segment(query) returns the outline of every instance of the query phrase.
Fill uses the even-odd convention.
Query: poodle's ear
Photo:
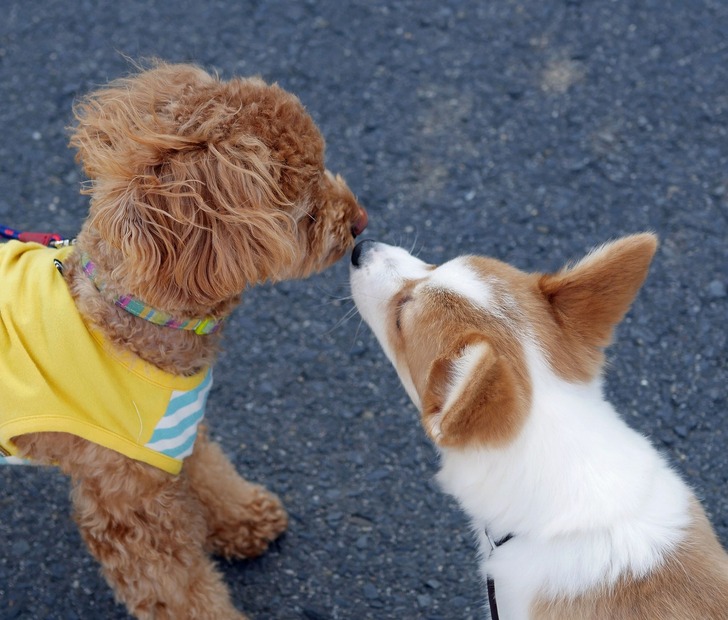
[[[526,411],[527,399],[511,366],[506,359],[498,355],[487,340],[481,335],[473,334],[459,341],[456,347],[450,352],[437,358],[430,367],[422,400],[422,418],[425,429],[433,440],[442,447],[461,447],[481,445],[501,445],[514,437],[520,428]]]
[[[139,173],[138,163],[150,166],[157,164],[168,149],[185,148],[191,144],[190,139],[180,133],[174,122],[175,111],[173,102],[177,101],[187,92],[208,90],[215,87],[217,80],[200,67],[187,64],[169,64],[159,60],[152,60],[150,68],[137,67],[139,73],[117,79],[79,99],[74,105],[75,125],[70,128],[70,146],[76,149],[76,159],[82,166],[89,179],[114,178],[124,179]]]
[[[117,281],[131,294],[135,294],[151,305],[164,310],[197,312],[201,309],[212,310],[220,303],[240,294],[245,287],[274,277],[295,260],[297,250],[292,216],[279,205],[284,200],[275,193],[277,186],[266,166],[252,154],[248,156],[248,168],[241,167],[242,156],[238,152],[234,166],[225,152],[212,146],[208,149],[168,155],[165,162],[130,180],[98,181],[92,189],[92,206],[87,224],[120,253],[122,263],[116,267]]]
[[[573,267],[566,268],[557,273],[542,276],[539,281],[539,288],[546,299],[556,321],[570,341],[594,348],[606,347],[611,342],[614,329],[625,315],[646,278],[650,264],[657,247],[657,238],[654,234],[644,233],[625,237],[596,249]]]

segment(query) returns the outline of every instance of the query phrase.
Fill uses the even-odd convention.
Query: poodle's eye
[[[401,317],[404,307],[412,298],[410,294],[406,294],[398,299],[395,309],[395,322],[397,330],[400,331],[401,329]]]

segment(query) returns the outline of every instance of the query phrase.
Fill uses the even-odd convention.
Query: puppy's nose
[[[352,252],[351,262],[354,267],[359,267],[368,248],[370,248],[374,242],[368,239],[365,239],[356,244]]]
[[[368,224],[368,215],[366,210],[362,207],[360,207],[360,212],[359,217],[352,226],[351,230],[354,237],[358,236],[364,231]]]

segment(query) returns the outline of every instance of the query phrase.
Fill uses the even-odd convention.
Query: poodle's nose
[[[374,242],[368,239],[365,239],[356,244],[352,252],[351,262],[354,267],[360,267],[363,257],[367,250],[367,247],[371,247]]]
[[[359,217],[352,226],[351,230],[354,237],[358,236],[364,231],[368,224],[368,215],[366,211],[363,207],[360,207],[360,213]]]

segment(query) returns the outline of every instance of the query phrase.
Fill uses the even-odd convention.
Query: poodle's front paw
[[[249,482],[238,474],[217,443],[210,441],[203,430],[199,435],[193,454],[186,461],[184,471],[192,492],[198,498],[207,526],[206,551],[229,558],[248,558],[260,555],[287,527],[288,518],[279,498],[260,485]]]
[[[284,532],[288,524],[288,518],[279,497],[259,485],[250,484],[245,498],[235,498],[239,501],[227,504],[225,511],[218,511],[212,523],[208,522],[207,548],[213,553],[228,558],[250,558],[258,556],[264,552],[272,542]]]

